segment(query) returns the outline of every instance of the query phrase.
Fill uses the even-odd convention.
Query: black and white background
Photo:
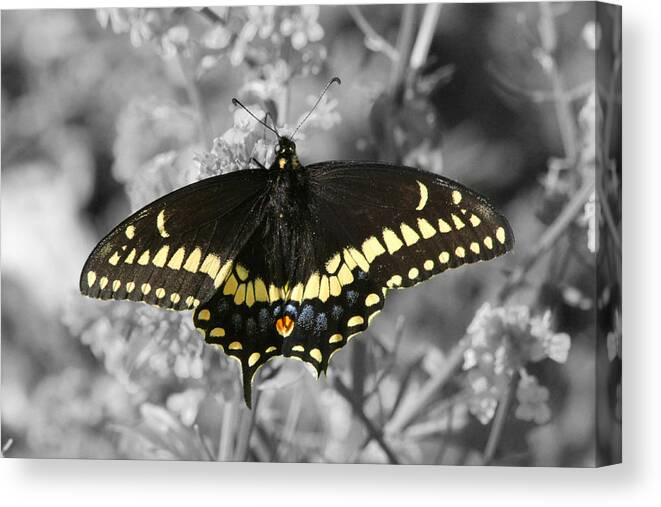
[[[646,54],[645,51],[649,52],[645,44],[641,44],[641,40],[648,36],[647,32],[644,34],[637,31],[635,35],[631,32],[631,26],[629,26],[629,31],[628,31],[630,42],[629,41],[630,47],[639,48],[638,56],[631,59],[631,66],[632,72],[639,72],[638,77],[642,77],[646,74],[642,74],[644,65],[640,65],[642,56]],[[648,209],[647,213],[643,213],[640,207],[647,199],[639,199],[635,201],[634,212],[639,212],[638,215],[640,222],[632,226],[632,231],[631,235],[635,242],[638,238],[642,238],[642,234],[641,230],[642,228],[641,224],[649,223],[653,216]],[[314,154],[314,159],[317,159],[316,153],[318,152],[321,158],[326,158],[321,150],[325,149],[322,145],[322,148],[314,147],[314,137],[320,134],[324,142],[322,144],[327,145],[328,139],[338,137],[337,135],[330,137],[326,131],[319,132],[312,129],[307,134],[306,147],[310,147],[310,151],[304,155],[307,157],[309,153]],[[643,317],[637,320],[639,323],[630,324],[632,323],[627,322],[627,326],[631,325],[636,327],[634,329],[638,331],[641,337],[639,341],[644,341],[644,328],[641,323],[645,322],[650,325],[652,324],[651,315],[645,316],[644,312],[640,312],[636,304],[636,309],[632,309],[633,315]],[[638,163],[639,161],[640,172],[644,172],[645,160],[641,154],[648,153],[651,155],[652,152],[639,141],[639,139],[644,138],[642,131],[634,142],[634,146],[643,149],[632,155]],[[650,97],[649,102],[647,100],[643,106],[641,103],[642,101],[640,95],[644,95],[641,90],[641,94],[636,96],[639,97],[632,101],[634,111],[642,111],[643,109],[648,113],[652,112],[652,106],[654,103],[654,99],[650,96],[654,95],[649,93]],[[3,229],[5,229],[5,222],[7,219],[7,213],[4,206],[5,206],[4,200],[6,195],[7,171],[10,166],[7,165],[5,158],[5,149],[3,145],[3,215]],[[639,190],[642,196],[651,195],[651,185],[645,185],[641,183],[640,179],[634,179],[632,182],[630,179],[630,190],[632,186],[634,190]],[[625,265],[625,272],[628,268],[633,275],[635,280],[643,282],[643,277],[641,272],[642,266],[647,266],[651,269],[650,276],[654,273],[654,269],[651,264],[647,264],[642,262],[640,267],[632,268]],[[455,489],[461,487],[466,491],[470,489],[465,479],[462,483],[461,477],[465,476],[463,471],[459,476],[455,471],[453,476],[459,478],[458,483],[453,485],[447,484],[448,489]],[[5,299],[5,286],[6,272],[4,271],[5,267],[5,260],[7,257],[8,247],[4,241],[4,230],[3,232],[3,299]],[[316,476],[316,472],[309,472],[314,475],[306,475],[299,466],[294,468],[289,468],[290,471],[297,470],[302,470],[297,473],[306,478],[307,482],[314,481]],[[346,121],[351,117],[353,112],[350,108],[349,112],[344,112],[340,109],[341,116],[340,131],[342,131]],[[304,86],[310,86],[306,94],[314,94],[318,88],[318,84],[312,84],[315,78],[305,78],[301,81],[306,81],[309,79],[312,81]],[[230,465],[225,465],[223,468],[227,474],[231,475],[235,472],[230,472],[230,470],[243,470],[247,473],[253,473],[247,471],[256,469],[247,467],[235,469]],[[489,476],[481,475],[477,474],[477,477],[481,477],[485,479],[487,485],[497,491],[498,489],[498,485],[494,483],[494,480],[489,478]],[[124,205],[119,205],[124,207],[116,212],[115,218],[123,216],[131,207],[127,200]],[[332,152],[327,156],[334,157],[344,157],[345,149],[343,147],[334,152]],[[647,88],[651,84],[645,84],[649,81],[645,79],[637,79],[635,86],[640,87],[644,87],[643,90]],[[338,89],[332,98],[337,98],[341,107],[344,100],[342,97],[343,91],[342,89]],[[654,420],[654,417],[646,418],[641,417],[637,418],[636,422],[632,421],[631,424],[650,424],[642,421]],[[322,71],[322,77],[319,78],[319,82],[323,81],[327,75],[338,73],[332,69]],[[649,250],[641,248],[637,250],[641,253],[639,254],[643,259],[647,259],[649,254]],[[116,131],[110,130],[106,133],[111,139],[111,143],[115,142],[117,135]],[[398,311],[394,308],[396,314],[393,314],[395,318],[401,314],[405,315],[409,321],[408,314],[409,310],[402,310]],[[159,481],[153,475],[147,474],[146,481],[154,484]],[[565,475],[556,475],[551,476],[559,480],[561,484],[567,484],[567,478],[563,483],[563,477],[568,477]],[[446,153],[443,153],[444,171],[449,171]],[[37,467],[32,469],[32,471],[39,475],[40,473],[43,477],[46,471]],[[4,117],[4,113],[7,109],[3,109],[3,135],[4,136],[7,129],[6,120]],[[184,470],[182,473],[185,478],[194,482],[193,476]],[[647,302],[641,301],[641,297],[637,295],[636,299],[641,303],[641,307],[645,308],[649,306]],[[533,478],[533,482],[539,490],[538,495],[542,495],[542,490],[545,488],[539,483],[535,483]],[[213,127],[221,133],[225,132],[227,126],[219,125],[220,126]],[[447,131],[444,129],[443,134],[444,138],[441,145],[443,149],[447,145],[445,137],[447,137]],[[408,480],[417,485],[422,487],[422,483],[416,480],[409,475]],[[5,406],[6,392],[4,382],[3,383],[3,412],[5,411],[4,404]],[[431,283],[438,283],[447,289],[445,280],[441,281],[444,277],[442,277],[438,280]],[[400,299],[403,299],[411,297],[415,300],[413,294],[402,293]],[[625,481],[633,481],[631,474],[627,478],[626,473],[624,477],[620,476],[620,480]],[[337,480],[339,476],[333,473],[331,468],[324,467],[325,470],[331,470],[331,471],[325,473],[330,473],[333,478]],[[464,323],[465,327],[469,324],[473,316],[472,314],[465,319]],[[4,25],[5,22],[3,18],[3,45],[4,47],[4,42],[6,35],[6,28]],[[215,104],[215,99],[209,99],[205,97],[205,103]],[[67,472],[59,472],[54,474],[55,477],[64,478],[63,474]],[[593,491],[598,490],[597,483],[598,482],[592,481]],[[227,92],[228,97],[236,93],[236,88]],[[187,99],[185,95],[182,95],[181,100],[182,104],[186,104]],[[91,242],[98,238],[98,234],[92,234],[90,241]],[[572,335],[572,347],[570,355],[574,352],[575,343]],[[3,302],[3,319],[5,319],[7,311]],[[576,498],[583,498],[587,492],[580,492]],[[396,33],[393,34],[389,40],[394,43],[396,39]],[[488,192],[482,190],[484,187],[477,186],[467,181],[465,181],[486,193]],[[507,200],[499,202],[505,202],[505,212],[511,214],[507,207]],[[82,476],[92,477],[94,473],[86,472]],[[444,173],[459,179],[463,177],[456,175],[452,176],[452,173],[446,172]],[[563,332],[568,330],[557,327],[554,329],[559,332]],[[373,20],[368,17],[366,13],[370,11],[366,11],[365,15],[369,22],[376,24]],[[3,381],[6,374],[6,367],[3,363]],[[429,481],[430,476],[425,472],[421,472],[418,473],[426,476]],[[355,116],[359,116],[365,120],[365,116],[361,111],[361,114],[355,114]],[[4,90],[3,91],[3,108],[6,101]],[[213,122],[219,122],[222,120],[217,117],[214,117]],[[227,101],[226,99],[223,105],[226,111],[230,109],[226,107]],[[5,50],[3,46],[3,67],[4,66]],[[59,107],[65,110],[65,104],[60,103]],[[298,115],[298,111],[293,112],[294,120]],[[642,404],[643,402],[637,398],[633,398],[636,403],[640,402]],[[644,385],[641,382],[640,387],[647,387],[651,382]],[[494,502],[498,502],[500,497],[497,494]],[[629,91],[633,88],[634,84],[629,84]],[[632,142],[631,138],[624,137],[628,142]],[[5,337],[6,331],[3,327],[3,338]],[[490,300],[487,296],[480,301]],[[627,27],[625,22],[625,36],[627,33]],[[69,233],[70,237],[74,234],[72,230]],[[110,475],[114,475],[119,472],[111,472]],[[370,479],[369,474],[366,479],[369,483]],[[640,442],[639,440],[634,440],[634,444]],[[627,192],[625,185],[625,195],[629,195]],[[630,198],[629,202],[630,206],[633,201]],[[5,436],[3,433],[3,444],[5,440]],[[643,121],[643,115],[641,115],[640,120]],[[283,476],[279,476],[281,480],[285,478]],[[207,475],[203,472],[201,472],[202,476]],[[375,479],[371,478],[372,482],[374,484]],[[607,484],[604,484],[604,489],[607,488]],[[515,221],[516,220],[513,216],[511,220]],[[642,473],[641,469],[637,468],[638,471]],[[366,82],[365,77],[361,81]],[[302,104],[300,108],[304,108],[304,104]],[[54,361],[54,359],[50,357],[50,361]],[[586,481],[590,484],[590,478]],[[343,75],[345,82],[345,87],[347,83]],[[368,106],[367,112],[369,112],[369,103]],[[646,406],[649,403],[651,402],[645,402]],[[89,50],[89,45],[85,48]],[[95,91],[100,93],[100,89]],[[649,151],[644,151],[646,147]],[[109,219],[109,224],[112,220],[114,219]],[[638,350],[634,350],[634,355]],[[78,469],[79,473],[83,469]],[[72,242],[76,241],[70,238]],[[650,293],[650,302],[652,299]],[[640,392],[645,391],[642,388]],[[556,417],[555,411],[553,417]],[[255,470],[261,470],[259,467]],[[424,487],[420,488],[426,491]],[[626,75],[624,80],[627,81]],[[369,132],[366,128],[364,131]],[[110,164],[114,163],[113,159]],[[626,5],[625,7],[625,15],[626,13]],[[625,40],[625,48],[627,47]],[[628,52],[626,56],[630,56]],[[115,114],[119,114],[118,110]],[[453,129],[451,125],[449,129]],[[415,302],[412,306],[416,306]],[[3,349],[3,357],[5,351]],[[383,474],[387,472],[379,472]],[[505,481],[507,479],[505,473]],[[568,487],[572,487],[570,483]],[[649,116],[645,115],[646,119]],[[414,339],[417,337],[414,334]],[[44,482],[49,483],[49,480]],[[456,488],[451,487],[456,485]],[[218,99],[220,103],[222,100]],[[54,189],[52,193],[56,192]],[[549,383],[547,386],[551,387]],[[106,470],[113,470],[110,468]],[[400,472],[405,474],[407,472]],[[633,15],[639,15],[635,13]],[[627,152],[625,149],[625,155]],[[518,254],[518,248],[517,250],[517,256]],[[474,311],[477,308],[473,308]],[[638,355],[640,359],[640,354],[638,354]],[[272,466],[270,470],[273,470]],[[417,470],[423,470],[422,468]],[[635,396],[640,396],[639,394]],[[498,477],[503,477],[502,475]]]

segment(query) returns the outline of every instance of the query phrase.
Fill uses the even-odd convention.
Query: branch
[[[387,41],[376,32],[363,15],[357,6],[351,5],[346,7],[347,8],[355,23],[363,33],[366,39],[366,46],[370,49],[384,53],[387,57],[393,61],[397,61],[399,56],[395,48]]]
[[[468,347],[468,341],[463,337],[453,348],[436,376],[430,378],[427,382],[421,389],[415,400],[410,403],[403,404],[400,409],[393,416],[386,426],[385,431],[386,434],[396,434],[400,433],[415,419],[422,413],[427,410],[437,394],[443,387],[462,362],[464,353]]]
[[[334,386],[338,393],[344,397],[349,402],[352,407],[354,412],[358,417],[366,428],[370,437],[376,441],[388,458],[390,464],[399,464],[400,462],[398,458],[385,441],[384,441],[382,432],[376,428],[370,419],[365,414],[361,405],[354,398],[348,387],[343,384],[339,376],[336,376],[334,380]]]
[[[416,40],[413,48],[411,52],[410,63],[410,68],[416,73],[426,61],[434,33],[442,8],[442,4],[438,3],[433,3],[426,5]]]
[[[595,185],[594,180],[588,180],[579,191],[575,194],[555,220],[546,230],[533,249],[523,261],[519,267],[512,273],[497,295],[497,300],[502,303],[510,295],[512,291],[523,283],[528,272],[533,268],[546,252],[552,248],[573,222],[578,214],[582,211],[584,206],[594,191]]]
[[[177,57],[180,68],[184,78],[185,86],[189,99],[197,114],[198,125],[201,143],[210,150],[213,138],[213,130],[210,121],[203,103],[202,96],[185,59],[178,51]]]
[[[483,457],[483,465],[489,465],[492,461],[497,450],[498,446],[504,427],[512,400],[518,387],[519,375],[517,370],[510,379],[508,387],[499,403],[491,428],[488,440],[485,449]]]

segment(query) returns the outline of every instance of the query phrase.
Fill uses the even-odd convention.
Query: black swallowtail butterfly
[[[366,328],[383,307],[389,290],[412,286],[448,269],[500,256],[512,248],[515,239],[507,220],[477,193],[449,179],[414,168],[367,161],[330,161],[304,166],[299,162],[293,137],[278,136],[275,160],[270,168],[248,169],[208,178],[175,191],[145,206],[111,231],[93,250],[81,273],[80,291],[94,298],[141,301],[169,310],[194,310],[193,322],[206,341],[241,362],[245,401],[250,407],[252,379],[259,367],[275,356],[295,357],[309,363],[318,373],[325,372],[333,353]]]

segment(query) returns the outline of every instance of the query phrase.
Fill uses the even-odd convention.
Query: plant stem
[[[557,29],[554,16],[549,3],[544,2],[539,4],[540,14],[540,33],[543,43],[547,65],[542,66],[548,75],[551,82],[554,98],[554,103],[566,158],[574,165],[578,157],[577,134],[577,129],[571,109],[571,100],[565,90],[564,80],[558,69],[557,61],[553,55],[557,38]],[[543,26],[548,32],[542,31]]]
[[[442,8],[442,4],[438,3],[434,3],[426,5],[416,40],[411,52],[410,63],[410,67],[413,72],[417,72],[426,61],[436,27]]]
[[[421,389],[415,400],[409,403],[402,404],[400,409],[393,416],[386,426],[385,431],[386,434],[399,434],[415,419],[422,413],[428,410],[435,397],[462,362],[464,353],[468,346],[468,342],[464,337],[453,347],[437,375],[429,379]]]
[[[399,464],[400,462],[396,455],[384,440],[382,432],[376,428],[370,419],[364,413],[362,405],[355,400],[348,387],[344,385],[337,375],[334,380],[334,386],[338,393],[342,395],[349,403],[352,407],[354,412],[358,417],[366,428],[370,437],[375,440],[387,456],[390,463],[393,464]]]
[[[380,52],[384,53],[388,58],[394,62],[399,58],[399,56],[395,48],[386,40],[378,34],[363,15],[358,6],[350,5],[347,8],[355,23],[363,33],[366,39],[371,42],[372,46],[378,47]]]
[[[389,90],[393,97],[397,97],[398,93],[403,90],[404,79],[406,74],[408,58],[411,48],[413,37],[413,30],[415,22],[415,14],[416,6],[413,4],[406,4],[403,8],[403,14],[397,41],[397,50],[398,58],[394,62],[392,69]]]
[[[533,268],[546,252],[552,248],[566,231],[580,212],[594,191],[595,180],[588,179],[580,190],[575,194],[555,220],[545,231],[532,250],[525,259],[521,262],[519,267],[512,273],[497,295],[496,299],[501,303],[510,295],[512,291],[523,283],[528,272]]]
[[[504,427],[512,400],[518,386],[519,375],[518,371],[513,374],[511,379],[509,380],[509,384],[500,401],[492,424],[488,440],[485,449],[483,457],[483,465],[489,465],[492,461],[495,455]]]
[[[201,94],[193,76],[193,72],[189,67],[187,60],[177,51],[177,58],[184,80],[186,90],[190,101],[197,114],[198,125],[200,140],[207,150],[211,148],[213,137],[213,131],[209,117],[203,104],[203,100]]]

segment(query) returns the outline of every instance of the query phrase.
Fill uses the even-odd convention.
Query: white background
[[[413,466],[224,464],[63,460],[0,460],[0,505],[134,505],[147,502],[158,505],[302,505],[311,506],[360,504],[382,506],[455,505],[532,505],[536,506],[591,505],[648,505],[661,499],[661,394],[661,351],[659,291],[661,256],[659,209],[661,202],[661,83],[659,67],[661,46],[661,3],[649,0],[622,0],[624,45],[624,279],[624,358],[624,465],[597,470],[548,469],[465,468]],[[2,8],[90,7],[84,2],[0,2]],[[131,2],[135,5],[164,5],[190,2],[157,1]],[[103,5],[127,5],[126,0],[119,2],[103,1]]]

